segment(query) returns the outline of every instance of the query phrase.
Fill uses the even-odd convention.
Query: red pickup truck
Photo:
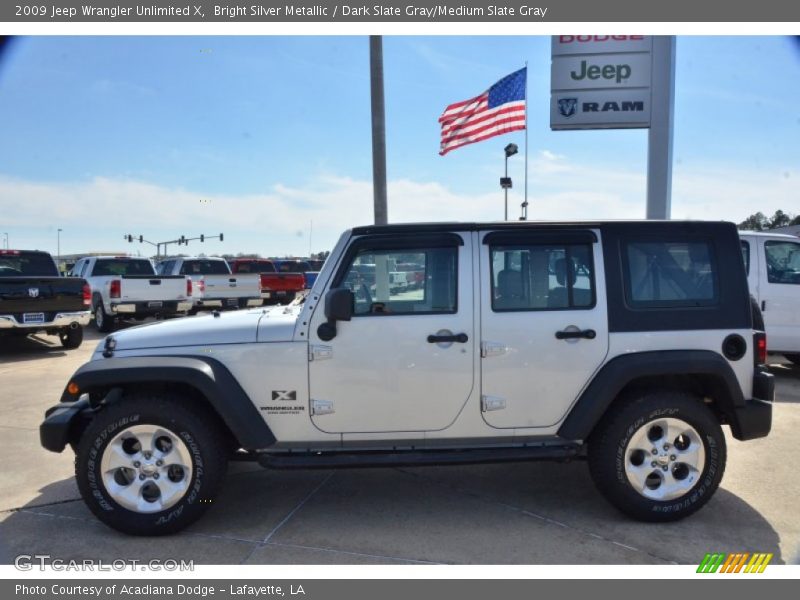
[[[228,262],[232,273],[259,273],[261,280],[261,296],[264,300],[264,304],[270,304],[282,302],[288,303],[294,299],[297,293],[305,289],[305,278],[302,272],[289,272],[284,269],[279,269],[271,259],[236,259]]]

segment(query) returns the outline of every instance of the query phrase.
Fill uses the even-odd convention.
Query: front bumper
[[[25,323],[18,320],[15,315],[0,315],[0,329],[44,329],[68,327],[73,323],[77,323],[82,326],[88,325],[91,318],[91,311],[86,311],[64,312],[56,313],[51,320],[37,323]]]
[[[83,420],[83,415],[92,412],[87,398],[83,398],[71,403],[63,403],[47,410],[44,420],[40,426],[40,441],[42,446],[50,451],[59,453],[63,451],[76,429]]]

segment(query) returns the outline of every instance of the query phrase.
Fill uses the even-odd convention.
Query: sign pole
[[[527,220],[528,194],[528,77],[527,68],[528,64],[525,60],[526,77],[525,75],[525,158],[524,195],[524,202],[523,207],[524,207],[522,220]]]
[[[648,163],[646,219],[671,219],[672,157],[673,137],[675,59],[675,36],[654,36],[652,54],[651,117],[651,124],[648,135]]]

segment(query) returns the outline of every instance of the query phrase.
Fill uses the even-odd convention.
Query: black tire
[[[183,529],[195,521],[208,509],[219,490],[226,471],[228,456],[223,436],[214,424],[214,415],[193,401],[171,394],[154,395],[141,393],[125,397],[100,411],[84,432],[78,444],[75,466],[76,478],[81,495],[92,512],[105,524],[125,534],[153,536],[171,534]],[[186,486],[174,503],[157,512],[142,512],[120,505],[118,498],[109,492],[101,467],[105,451],[120,434],[132,432],[134,427],[149,425],[165,429],[181,444],[191,463],[191,473],[181,485]],[[138,484],[138,498],[142,497],[147,484],[158,485],[156,480],[146,481],[156,475],[143,475],[146,464],[137,470],[133,468],[128,485],[132,485],[141,477],[145,478],[145,484]],[[155,452],[150,456],[143,454],[140,446],[138,454],[130,453],[131,462],[137,457],[141,460],[172,456]],[[169,476],[166,465],[158,471],[163,473],[163,484]]]
[[[59,337],[63,347],[67,349],[73,349],[77,348],[81,345],[84,336],[83,327],[79,326],[74,328],[67,328],[59,331]]]
[[[788,360],[795,365],[796,365],[800,366],[800,354],[791,353],[789,354],[784,354],[784,357]]]
[[[94,320],[96,328],[103,333],[108,333],[114,330],[114,318],[105,312],[102,300],[98,299],[95,303],[94,310]]]
[[[675,521],[695,512],[708,502],[721,482],[726,462],[726,444],[724,435],[716,417],[700,398],[684,392],[659,392],[653,391],[618,400],[608,411],[589,438],[589,470],[594,483],[606,499],[620,511],[636,519],[651,522]],[[679,420],[692,427],[699,436],[705,456],[704,463],[699,473],[688,475],[690,488],[673,498],[664,501],[647,497],[643,493],[658,493],[637,491],[630,482],[625,470],[637,462],[650,461],[642,466],[645,472],[653,465],[652,481],[649,475],[647,481],[658,487],[668,479],[658,470],[666,466],[667,476],[687,475],[672,469],[682,469],[679,454],[676,462],[672,463],[675,449],[668,453],[665,448],[655,448],[660,454],[664,449],[665,457],[649,455],[645,453],[635,454],[627,445],[647,423],[653,423],[653,430],[642,430],[648,434],[660,429],[655,422],[666,418]],[[660,457],[666,464],[658,463]],[[656,445],[648,440],[648,445]]]

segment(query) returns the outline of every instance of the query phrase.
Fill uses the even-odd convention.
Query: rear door
[[[561,421],[588,381],[603,362],[608,349],[608,331],[606,299],[599,232],[590,230],[522,232],[501,231],[484,234],[480,251],[481,297],[482,408],[484,420],[495,428],[546,428]]]

